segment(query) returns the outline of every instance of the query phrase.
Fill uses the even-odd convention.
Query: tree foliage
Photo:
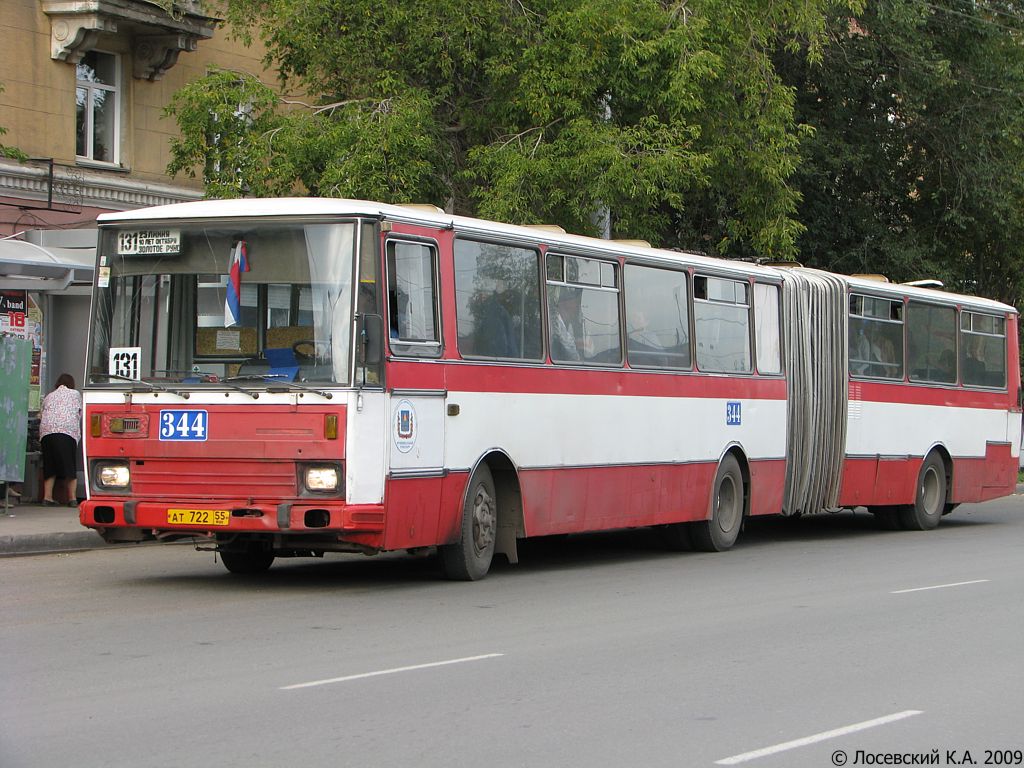
[[[168,109],[181,126],[181,139],[173,143],[170,172],[201,173],[210,195],[278,194],[297,189],[310,194],[435,203],[451,211],[517,222],[555,222],[577,232],[595,231],[595,211],[610,209],[614,234],[735,254],[794,255],[802,227],[795,216],[800,194],[790,181],[798,164],[801,130],[794,118],[795,92],[781,80],[774,62],[779,50],[812,62],[819,55],[829,13],[846,4],[831,0],[394,0],[227,0],[223,12],[234,29],[263,39],[269,65],[279,70],[284,97],[247,74],[217,71],[181,90]]]
[[[794,177],[803,195],[797,218],[808,228],[800,243],[804,262],[841,272],[882,272],[899,281],[935,276],[955,289],[1020,303],[1024,279],[1024,16],[1019,6],[1000,0],[873,0],[854,18],[835,13],[828,25],[830,41],[819,66],[800,55],[788,58],[779,68],[798,94],[797,119],[814,129],[803,145],[803,161]]]

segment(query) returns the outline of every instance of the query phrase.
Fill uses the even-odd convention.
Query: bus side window
[[[436,249],[431,245],[415,242],[392,240],[387,242],[387,273],[389,332],[392,350],[395,354],[417,356],[439,356],[441,352],[436,263]]]
[[[779,295],[779,288],[774,285],[754,283],[754,314],[756,359],[758,372],[762,374],[778,374],[782,372],[781,353],[781,337]]]
[[[967,386],[1002,388],[1006,387],[1006,338],[1004,318],[965,310],[961,312],[960,357],[963,384]]]
[[[547,257],[547,293],[549,336],[552,361],[559,362],[604,365],[621,365],[622,359],[619,307],[619,267],[617,263],[573,256],[555,254],[548,252]]]
[[[459,350],[463,357],[472,357],[540,361],[542,357],[539,254],[536,250],[501,244],[479,242],[458,238],[454,246],[456,305]]]
[[[898,299],[892,299],[852,294],[850,298],[849,321],[849,373],[853,376],[899,380],[903,379],[904,344],[903,301]]]
[[[752,371],[751,359],[749,297],[749,285],[744,281],[704,276],[694,276],[694,315],[696,339],[696,360],[698,368],[703,371],[727,373],[748,373]]]
[[[631,264],[626,264],[624,273],[627,343],[627,356],[630,367],[645,367],[689,369],[691,365],[689,330],[688,276],[685,272]]]
[[[955,384],[957,379],[956,346],[956,312],[953,307],[930,305],[912,301],[908,305],[907,322],[908,368],[910,381]]]

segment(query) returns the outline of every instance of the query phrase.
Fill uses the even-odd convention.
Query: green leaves
[[[1003,2],[962,3],[951,0],[872,0],[854,20],[838,15],[829,20],[832,43],[825,51],[822,67],[792,60],[782,68],[799,94],[798,118],[817,129],[803,144],[803,160],[795,179],[804,196],[798,215],[808,231],[800,241],[805,262],[833,270],[883,272],[898,281],[937,276],[953,289],[1020,303],[1024,268],[1024,155],[1019,137],[1024,133],[1024,17],[1018,8]]]
[[[821,46],[830,0],[536,0],[456,0],[371,2],[360,0],[227,0],[225,16],[241,34],[258,34],[268,49],[267,63],[280,71],[282,91],[299,90],[302,99],[281,97],[249,77],[219,71],[179,93],[169,111],[180,124],[182,138],[174,144],[170,172],[201,173],[211,196],[297,192],[399,201],[432,202],[453,211],[525,223],[545,220],[582,233],[593,233],[595,213],[608,207],[615,236],[644,237],[665,246],[704,247],[731,254],[794,255],[801,224],[794,218],[800,194],[790,183],[799,159],[800,127],[794,119],[794,93],[779,77],[773,60],[780,49],[806,51],[811,58]]]

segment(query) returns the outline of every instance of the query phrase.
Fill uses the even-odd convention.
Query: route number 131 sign
[[[109,359],[108,372],[111,376],[136,380],[141,378],[140,369],[141,347],[123,347],[119,348],[110,348],[109,353]]]

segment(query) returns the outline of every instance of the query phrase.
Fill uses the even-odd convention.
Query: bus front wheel
[[[692,523],[691,534],[692,543],[696,549],[708,552],[718,552],[730,549],[737,539],[742,525],[745,498],[742,473],[738,463],[734,456],[728,454],[721,463],[715,476],[709,519]]]
[[[924,531],[936,528],[945,510],[947,494],[945,466],[940,456],[933,452],[926,459],[921,468],[917,482],[914,503],[901,508],[899,512],[900,522],[904,529]]]
[[[497,529],[497,506],[495,489],[491,472],[486,464],[481,464],[471,478],[463,510],[460,541],[439,547],[439,553],[442,569],[446,577],[453,580],[473,581],[481,579],[487,574],[494,554]]]
[[[219,554],[226,569],[230,572],[236,574],[252,574],[263,573],[269,569],[275,558],[273,552],[267,550],[252,548],[240,550],[221,550]]]

